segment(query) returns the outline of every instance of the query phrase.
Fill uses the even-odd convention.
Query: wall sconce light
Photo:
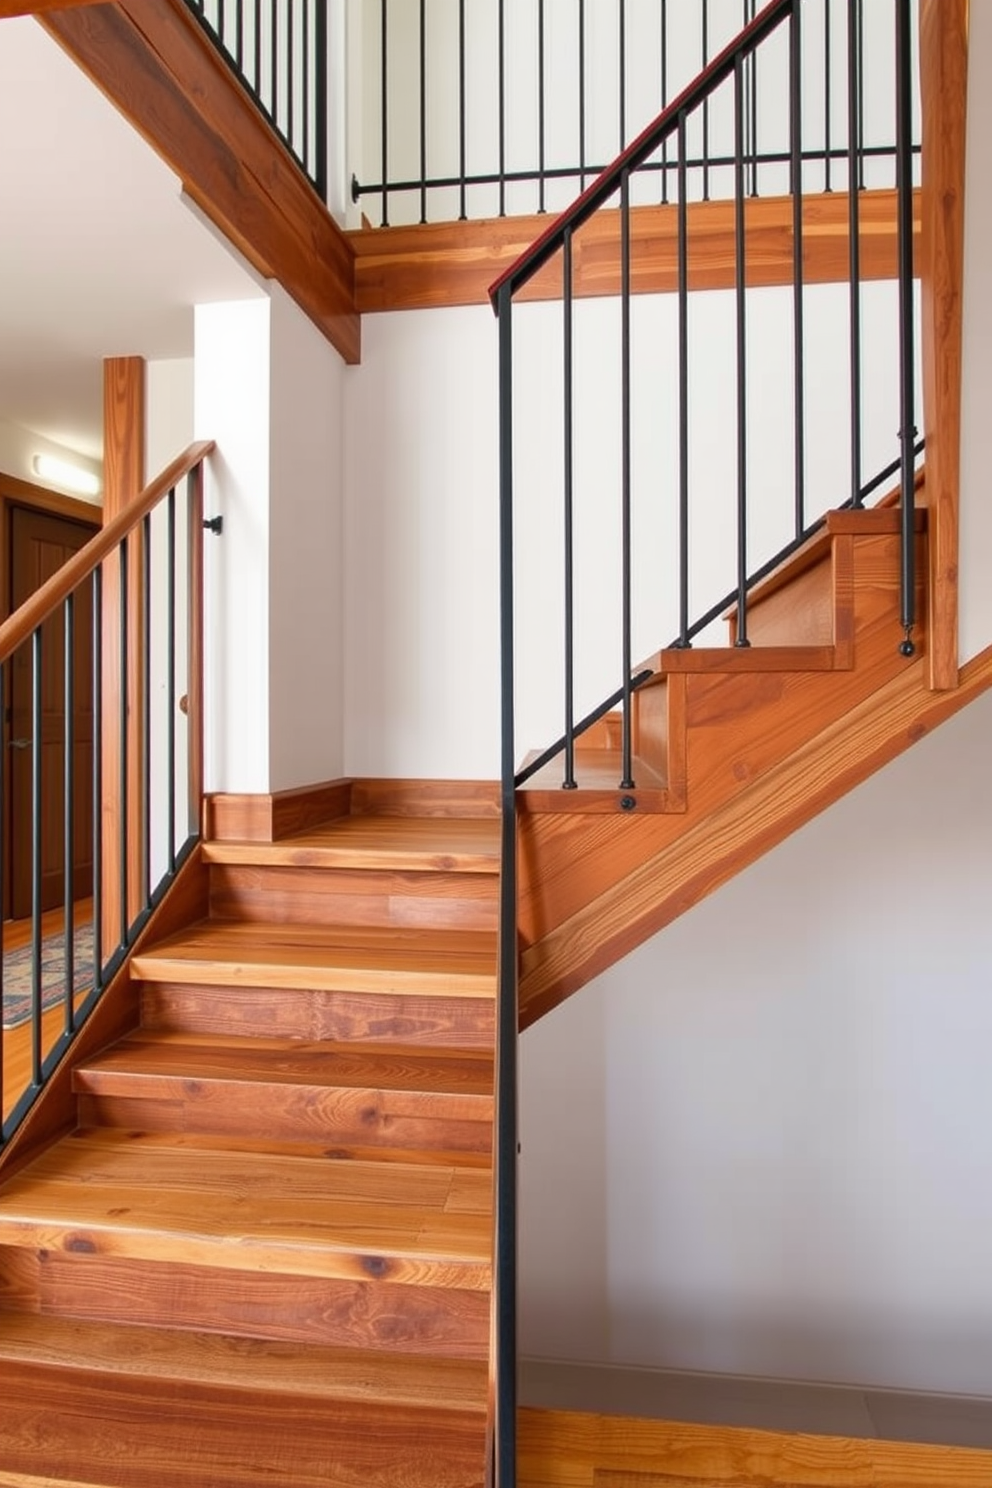
[[[43,480],[61,488],[85,497],[94,498],[101,493],[101,480],[95,473],[70,461],[47,454],[35,454],[32,463],[34,472]]]

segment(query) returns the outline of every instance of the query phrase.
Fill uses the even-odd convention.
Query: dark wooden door
[[[65,679],[66,651],[64,622],[60,614],[44,625],[42,642],[41,727],[42,748],[40,837],[42,852],[42,908],[47,910],[63,903],[65,875]],[[32,913],[32,648],[28,643],[15,654],[10,670],[7,742],[9,759],[10,809],[6,814],[9,834],[10,893],[8,913],[16,919]],[[89,583],[76,592],[74,652],[73,829],[73,898],[86,898],[92,890],[92,769],[93,761],[92,608],[91,587]],[[93,536],[99,528],[34,509],[11,507],[9,537],[11,610],[15,610]]]

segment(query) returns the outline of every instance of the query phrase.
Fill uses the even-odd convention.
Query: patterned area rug
[[[3,1025],[5,1029],[13,1028],[27,1021],[31,1015],[32,973],[32,950],[30,945],[6,952],[3,958]],[[61,931],[44,938],[42,942],[42,1009],[47,1010],[63,998],[65,986],[65,942]],[[93,931],[91,923],[76,928],[74,935],[74,990],[77,996],[93,987]]]

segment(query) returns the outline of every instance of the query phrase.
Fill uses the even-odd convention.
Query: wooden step
[[[435,872],[497,875],[499,869],[500,831],[499,820],[408,817],[347,816],[273,842],[205,842],[203,849],[205,861],[213,863],[425,873]]]
[[[0,1244],[37,1250],[59,1249],[70,1255],[99,1255],[203,1268],[209,1290],[209,1268],[240,1272],[267,1271],[289,1276],[385,1281],[410,1286],[485,1291],[489,1288],[491,1237],[485,1172],[393,1163],[368,1164],[218,1148],[185,1149],[166,1138],[160,1144],[116,1129],[84,1130],[58,1143],[16,1175],[0,1190]]]
[[[107,1125],[159,1132],[177,1131],[342,1145],[382,1146],[393,1151],[491,1152],[493,1068],[491,1055],[468,1051],[425,1051],[416,1047],[312,1044],[294,1040],[138,1032],[73,1073],[81,1125]]]
[[[230,1335],[314,1345],[348,1347],[481,1360],[489,1358],[490,1294],[479,1290],[409,1286],[368,1278],[358,1281],[263,1272],[247,1277],[240,1271],[178,1262],[168,1266],[111,1254],[68,1252],[54,1247],[31,1250],[0,1246],[0,1334],[6,1313],[21,1312],[190,1330],[210,1330]]]
[[[481,1363],[347,1351],[55,1319],[0,1316],[0,1390],[5,1404],[0,1423],[0,1458],[6,1471],[31,1471],[65,1465],[75,1481],[132,1488],[243,1488],[291,1480],[302,1488],[351,1483],[393,1488],[409,1483],[452,1488],[474,1488],[481,1482],[486,1422],[487,1368]]]
[[[481,931],[430,931],[396,928],[251,924],[204,921],[132,958],[132,976],[144,981],[187,982],[200,986],[218,985],[281,988],[301,988],[370,993],[419,992],[491,999],[495,993],[496,937]]]
[[[210,867],[210,913],[212,918],[293,924],[428,928],[495,932],[498,918],[498,879],[494,874],[436,870],[424,871],[300,867],[249,863],[214,863]]]
[[[634,788],[624,790],[619,784],[623,777],[622,752],[612,748],[576,748],[575,752],[575,789],[563,789],[564,756],[557,757],[527,780],[517,791],[518,809],[528,812],[640,815],[682,809],[672,800],[665,777],[636,754],[632,759]]]
[[[141,984],[141,1019],[146,1032],[273,1036],[313,1041],[327,1040],[411,1044],[492,1051],[494,1046],[495,1006],[493,997],[437,995],[400,989],[365,992],[258,987],[240,984],[205,986],[187,982],[152,981]]]

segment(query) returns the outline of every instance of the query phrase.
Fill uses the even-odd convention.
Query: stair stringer
[[[608,820],[577,815],[520,815],[520,1022],[525,1027],[644,941],[992,684],[992,654],[979,656],[965,672],[960,692],[934,696],[926,688],[925,637],[916,633],[917,653],[910,661],[899,654],[898,537],[880,530],[896,514],[864,513],[869,534],[854,537],[852,668],[816,672],[704,671],[687,676],[687,790],[686,814]],[[925,614],[926,538],[917,538],[918,613]]]

